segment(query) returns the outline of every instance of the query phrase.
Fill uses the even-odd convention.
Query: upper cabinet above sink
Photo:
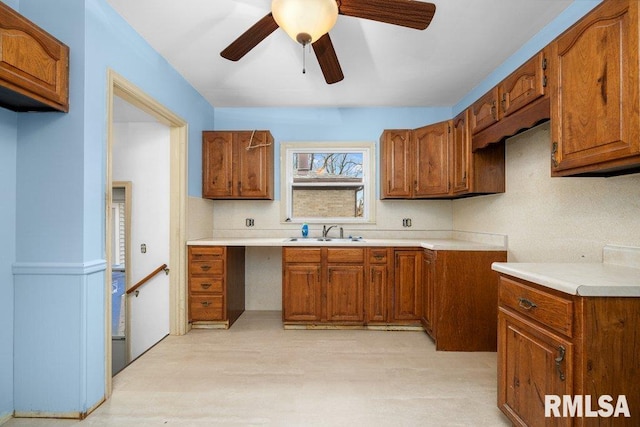
[[[0,1],[0,106],[17,112],[32,111],[55,111],[68,112],[69,108],[68,92],[69,84],[69,48],[65,45]]]

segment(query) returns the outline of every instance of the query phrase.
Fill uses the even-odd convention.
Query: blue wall
[[[269,109],[214,109],[102,0],[8,0],[8,4],[71,47],[71,113],[19,114],[0,110],[0,180],[6,188],[0,210],[0,290],[0,387],[0,417],[11,412],[62,415],[83,413],[101,400],[104,394],[105,290],[105,207],[104,200],[105,182],[107,69],[111,68],[146,92],[189,123],[189,195],[201,195],[201,131],[207,129],[270,129],[277,141],[330,140],[377,140],[383,128],[412,128],[447,119],[481,95],[597,3],[593,0],[578,0],[562,15],[456,105],[436,108]]]
[[[103,398],[105,387],[105,213],[107,73],[111,68],[189,123],[189,152],[199,153],[201,130],[213,128],[214,109],[174,70],[102,0],[20,0],[18,11],[70,47],[70,113],[19,114],[17,119],[16,202],[16,245],[13,269],[15,297],[14,313],[14,372],[13,409],[20,414],[38,413],[75,416],[88,410]]]
[[[16,235],[15,231],[16,217],[16,171],[17,149],[17,113],[6,110],[0,108],[0,183],[2,183],[2,201],[0,205],[0,420],[13,412],[13,355],[14,293],[11,267],[16,258],[15,251]]]

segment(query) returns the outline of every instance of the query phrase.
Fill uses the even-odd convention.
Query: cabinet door
[[[203,198],[227,198],[233,196],[233,187],[232,183],[233,179],[232,171],[233,159],[233,132],[203,131],[203,153],[202,157],[203,163]]]
[[[414,190],[414,197],[426,197],[447,195],[449,191],[449,122],[442,122],[436,124],[427,126],[414,130],[413,134],[414,138],[415,154],[415,178],[416,184]]]
[[[544,52],[540,52],[520,67],[500,83],[498,87],[498,94],[500,102],[500,109],[502,117],[506,117],[537,99],[545,95],[546,80],[545,71],[547,67],[547,63]]]
[[[0,100],[2,106],[18,111],[44,111],[52,109],[65,112],[69,110],[68,96],[69,78],[69,48],[3,3],[0,3],[0,82],[4,88],[2,95],[7,95],[7,99]],[[6,89],[19,95],[8,95]]]
[[[470,178],[472,174],[470,161],[471,157],[470,137],[468,125],[468,109],[467,109],[454,118],[452,124],[452,153],[451,157],[452,161],[452,191],[454,194],[463,193],[470,191]]]
[[[364,322],[364,266],[360,265],[327,265],[327,274],[326,305],[327,321]]]
[[[495,123],[499,120],[498,99],[498,90],[497,87],[487,93],[472,104],[470,108],[469,126],[470,128],[471,134],[475,134],[485,129]]]
[[[413,193],[412,191],[413,183],[411,136],[412,131],[408,130],[385,130],[381,138],[381,172],[382,198],[411,198]]]
[[[422,322],[424,329],[434,340],[436,336],[435,313],[436,306],[435,301],[435,265],[436,252],[429,250],[425,250],[423,256],[423,277]]]
[[[500,309],[498,317],[499,322],[498,333],[498,406],[511,420],[515,425],[538,426],[546,426],[550,425],[567,426],[572,425],[572,418],[545,418],[544,395],[572,395],[573,391],[572,383],[573,377],[572,369],[573,351],[572,344],[549,333],[544,329]]]
[[[248,131],[244,132],[237,132],[235,136],[235,151],[237,158],[237,163],[236,180],[237,184],[236,193],[239,198],[268,199],[273,199],[272,190],[272,180],[273,171],[271,166],[273,163],[273,140],[269,132],[263,131]]]
[[[394,320],[399,321],[420,321],[422,314],[422,251],[414,250],[396,250],[395,253],[393,310]]]
[[[317,321],[321,320],[322,298],[320,264],[287,264],[284,269],[283,282],[283,321]]]
[[[388,318],[388,306],[387,302],[389,297],[388,290],[388,268],[386,264],[371,265],[369,269],[368,285],[366,292],[366,303],[365,312],[366,322],[386,322]]]
[[[552,140],[552,175],[564,175],[597,171],[620,166],[620,159],[640,154],[640,116],[638,112],[639,77],[638,38],[638,2],[634,0],[604,2],[595,10],[551,44],[552,54],[552,78],[553,90],[551,106]]]

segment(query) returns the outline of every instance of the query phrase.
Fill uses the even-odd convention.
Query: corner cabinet
[[[640,299],[628,297],[584,297],[567,294],[503,274],[500,278],[498,325],[498,406],[516,426],[561,425],[566,426],[615,425],[635,426],[640,408],[640,355],[636,338],[640,323]],[[545,417],[545,395],[580,397],[590,396],[592,407],[582,409],[584,413],[598,410],[598,398],[603,395],[613,396],[614,407],[619,396],[626,396],[632,418],[572,417]]]
[[[245,310],[245,270],[244,266],[245,254],[244,247],[204,246],[189,246],[188,257],[189,321],[194,328],[229,328]]]
[[[636,0],[606,0],[555,40],[551,45],[552,74],[550,80],[552,86],[551,107],[551,170],[553,176],[591,175],[596,176],[613,175],[640,171],[640,115],[638,99],[640,95],[639,54],[638,50],[640,29],[638,12],[639,4]]]
[[[15,111],[54,111],[69,112],[69,48],[65,45],[0,1],[0,106]]]
[[[211,199],[252,199],[273,200],[274,173],[273,166],[274,160],[273,137],[269,131],[204,131],[202,144],[203,156],[203,197]]]

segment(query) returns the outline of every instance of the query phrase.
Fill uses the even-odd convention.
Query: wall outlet
[[[246,218],[245,223],[246,227],[253,227],[255,224],[255,220],[252,218]]]
[[[408,228],[408,227],[412,227],[412,219],[410,218],[403,218],[403,227]]]

